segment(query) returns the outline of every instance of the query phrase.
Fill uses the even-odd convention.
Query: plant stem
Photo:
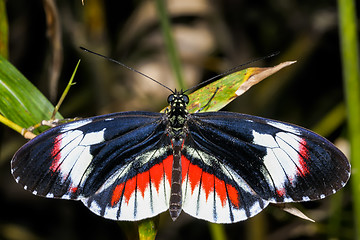
[[[356,22],[357,24],[355,1],[353,0],[338,0],[339,24],[339,32],[341,48],[343,77],[347,107],[348,121],[348,132],[351,149],[352,177],[352,193],[354,208],[355,225],[353,229],[356,229],[356,239],[360,239],[360,146],[360,78],[358,48],[357,29]]]
[[[8,57],[8,34],[8,24],[7,15],[6,11],[5,0],[0,0],[0,55],[2,55],[6,60]]]
[[[157,10],[160,20],[160,22],[163,34],[166,47],[170,62],[172,66],[178,85],[180,89],[186,89],[186,87],[183,78],[181,69],[181,65],[179,55],[176,47],[171,29],[170,23],[166,8],[165,0],[156,0],[156,4]]]

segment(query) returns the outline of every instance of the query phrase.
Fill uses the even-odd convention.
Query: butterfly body
[[[182,191],[181,187],[182,183],[181,153],[182,147],[186,136],[188,131],[187,130],[186,121],[188,114],[186,107],[189,101],[188,96],[183,94],[182,92],[177,92],[175,89],[175,93],[170,95],[168,98],[168,102],[170,105],[170,110],[166,111],[169,123],[167,128],[168,134],[171,140],[173,152],[173,162],[172,167],[171,186],[170,197],[169,210],[171,218],[175,221],[181,213],[182,207]]]
[[[231,223],[244,220],[257,214],[270,203],[276,203],[306,201],[321,199],[334,193],[345,185],[350,175],[350,165],[344,154],[326,139],[308,130],[291,124],[238,113],[222,112],[197,113],[189,114],[185,108],[190,99],[182,92],[175,91],[168,99],[171,108],[163,113],[157,113],[137,111],[116,113],[75,121],[50,129],[29,142],[19,149],[12,160],[12,172],[17,182],[36,195],[54,198],[80,200],[94,213],[109,219],[134,221],[151,217],[168,210],[174,221],[183,210],[194,217],[217,223]]]

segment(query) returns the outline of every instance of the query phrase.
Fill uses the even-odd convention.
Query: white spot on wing
[[[293,202],[295,201],[291,198],[289,197],[285,197],[287,198],[284,198],[284,202]]]
[[[278,145],[273,136],[269,134],[263,134],[259,133],[254,130],[252,131],[253,139],[253,143],[261,146],[273,148],[276,147],[278,147]]]
[[[66,124],[61,127],[61,132],[64,132],[78,128],[85,125],[93,120],[89,119],[83,119],[85,120],[81,120],[73,122]]]
[[[88,173],[87,170],[93,158],[93,157],[90,153],[90,148],[89,146],[87,147],[79,147],[75,150],[78,151],[78,158],[73,164],[72,168],[69,169],[70,173],[69,177],[70,177],[72,184],[72,186],[83,186],[83,183],[87,178],[86,175]],[[79,182],[82,180],[83,182]],[[71,166],[70,164],[69,167]]]
[[[92,145],[100,143],[104,141],[104,133],[106,129],[107,128],[105,128],[100,131],[94,132],[92,132],[85,134],[81,142],[80,141],[80,145]]]
[[[308,196],[304,196],[302,199],[302,201],[310,201],[311,200]]]
[[[299,161],[299,156],[298,152],[301,145],[301,138],[294,134],[289,132],[280,132],[275,135],[275,144],[269,140],[261,140],[262,135],[254,134],[254,141],[258,144],[268,145],[267,153],[263,159],[263,162],[265,167],[262,172],[270,186],[272,186],[271,190],[275,190],[280,196],[286,197],[286,191],[285,184],[292,184],[294,187],[299,173],[297,168],[302,166]],[[290,198],[285,198],[284,202],[291,201],[293,200]]]
[[[284,188],[284,184],[287,179],[284,170],[281,165],[281,164],[278,159],[279,157],[278,158],[279,153],[277,154],[274,152],[277,151],[283,153],[280,149],[268,149],[263,161],[264,164],[266,169],[263,170],[263,175],[264,175],[272,190]],[[288,155],[284,154],[283,154],[285,158]]]
[[[68,199],[67,200],[71,199],[70,196],[70,194],[65,194],[67,195],[64,195],[60,198],[64,199]]]
[[[49,193],[45,196],[48,198],[54,198],[54,197],[53,193]]]
[[[68,131],[63,133],[57,137],[57,140],[61,140],[59,148],[60,151],[61,149],[61,155],[64,155],[66,151],[63,149],[69,145],[73,148],[76,144],[77,146],[81,140],[82,135],[83,137],[83,132],[79,130],[74,130],[72,131]]]
[[[288,124],[283,123],[275,121],[267,120],[267,124],[268,124],[284,131],[289,132],[296,134],[300,134],[301,133],[297,129],[292,126]]]
[[[82,186],[83,182],[80,181],[86,181],[86,175],[93,157],[90,153],[90,146],[104,141],[104,135],[105,129],[102,130],[85,134],[79,130],[69,130],[60,135],[61,139],[59,148],[60,152],[60,158],[58,161],[59,165],[57,170],[61,175],[63,181],[70,180],[71,186],[75,187]],[[63,198],[70,198],[70,195],[64,195]]]

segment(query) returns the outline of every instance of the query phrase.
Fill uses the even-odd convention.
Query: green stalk
[[[169,56],[169,59],[176,77],[178,87],[181,89],[186,89],[181,69],[181,64],[178,52],[174,40],[171,29],[169,18],[167,12],[165,1],[166,0],[156,0],[156,4],[157,10],[159,17],[164,39],[167,52]]]
[[[226,240],[227,238],[224,226],[222,224],[208,223],[209,228],[210,232],[210,233],[212,240]]]
[[[75,76],[75,74],[77,70],[81,60],[79,60],[71,77],[70,80],[67,85],[63,93],[60,98],[60,99],[54,109],[53,113],[51,117],[51,120],[53,120],[57,117],[55,117],[61,105],[69,91],[71,86],[74,85],[73,80]]]
[[[357,28],[356,23],[357,23],[355,1],[353,0],[338,0],[339,24],[339,32],[341,48],[343,78],[345,91],[348,119],[349,139],[351,147],[350,157],[352,166],[352,176],[351,180],[352,186],[352,193],[354,208],[355,225],[353,229],[356,229],[356,239],[360,239],[360,146],[360,78],[358,48]]]
[[[6,11],[5,0],[0,0],[0,55],[4,57],[6,60],[8,57],[8,24],[7,15]]]

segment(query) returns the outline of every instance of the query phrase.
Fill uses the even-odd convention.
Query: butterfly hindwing
[[[110,219],[135,220],[156,215],[168,209],[168,199],[171,174],[171,144],[164,133],[166,125],[162,120],[164,114],[144,112],[122,112],[75,121],[51,129],[25,144],[15,155],[12,161],[12,173],[17,181],[34,194],[49,197],[81,200],[95,213]],[[122,214],[131,212],[133,214]]]
[[[154,145],[144,146],[144,150],[140,151],[124,168],[118,168],[112,172],[111,176],[106,177],[105,183],[93,194],[88,198],[82,200],[91,210],[97,214],[110,219],[119,220],[138,220],[154,216],[165,211],[169,208],[172,163],[172,152],[171,145],[168,139],[163,134]]]
[[[185,212],[195,217],[216,223],[229,223],[241,221],[255,215],[265,208],[268,204],[255,192],[251,188],[244,179],[236,174],[226,166],[214,159],[205,153],[200,151],[193,152],[186,146],[184,151],[188,158],[183,157],[183,208]],[[216,164],[209,166],[211,162]],[[188,160],[189,157],[192,161]]]
[[[242,114],[221,112],[215,113],[201,113],[193,114],[188,120],[189,135],[184,144],[183,188],[184,194],[184,211],[194,216],[218,223],[228,223],[248,218],[259,212],[270,203],[305,201],[320,199],[335,192],[345,185],[350,175],[350,165],[346,158],[332,143],[310,131],[297,126],[280,122]]]

